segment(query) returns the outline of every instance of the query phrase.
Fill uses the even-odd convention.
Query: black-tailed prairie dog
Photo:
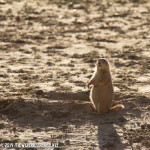
[[[99,114],[102,114],[108,111],[117,111],[121,109],[124,109],[124,106],[120,104],[113,107],[112,106],[113,101],[114,97],[114,91],[112,82],[111,75],[109,67],[109,63],[107,59],[103,58],[101,58],[97,61],[94,74],[91,79],[89,83],[88,82],[88,86],[91,85],[93,85],[92,89],[91,87],[90,98],[92,103],[94,107]]]

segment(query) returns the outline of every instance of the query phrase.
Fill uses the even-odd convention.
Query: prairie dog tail
[[[125,108],[124,105],[120,104],[117,105],[112,107],[111,107],[109,111],[114,112],[120,111],[121,110]]]

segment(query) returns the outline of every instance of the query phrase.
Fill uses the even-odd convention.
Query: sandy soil
[[[0,143],[42,143],[59,142],[59,149],[72,150],[83,149],[96,150],[100,149],[109,150],[125,150],[150,149],[150,64],[150,1],[146,0],[110,0],[100,2],[97,0],[56,0],[16,1],[8,0],[4,1],[0,0],[0,120]],[[96,114],[90,104],[89,95],[90,89],[87,89],[86,85],[93,73],[96,60],[101,57],[105,57],[110,60],[112,76],[115,90],[115,104],[125,104],[125,110],[119,112],[107,113],[103,115]]]

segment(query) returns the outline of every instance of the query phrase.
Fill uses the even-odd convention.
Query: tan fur
[[[90,98],[92,103],[94,107],[99,114],[102,114],[108,111],[117,111],[122,109],[125,107],[122,105],[117,105],[113,107],[112,108],[112,104],[114,97],[114,91],[111,76],[109,68],[109,63],[107,59],[103,58],[102,58],[97,61],[95,71],[93,76],[88,84],[88,86],[93,85],[92,89],[91,87]]]
[[[125,108],[124,105],[120,104],[119,104],[115,106],[112,107],[112,109],[111,107],[109,111],[114,112],[120,111],[121,110]]]

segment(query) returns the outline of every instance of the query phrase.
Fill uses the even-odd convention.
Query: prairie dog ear
[[[96,68],[98,64],[98,59],[95,64]]]
[[[98,59],[95,64],[96,66],[98,63]]]

